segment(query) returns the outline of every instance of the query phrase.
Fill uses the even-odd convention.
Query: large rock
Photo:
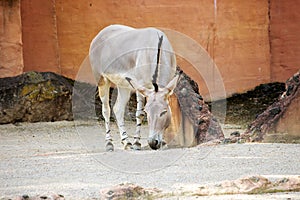
[[[202,185],[198,185],[194,187],[183,189],[182,193],[184,193],[193,196],[206,196],[219,195],[240,194],[262,194],[266,193],[287,192],[292,192],[290,191],[298,192],[300,189],[300,176],[290,176],[281,178],[275,181],[272,181],[263,176],[259,176],[255,175],[256,176],[249,176],[230,181],[226,180],[219,183],[213,184]]]
[[[173,98],[173,104],[171,100],[172,114],[173,112],[172,120],[179,118],[177,121],[177,128],[174,128],[180,136],[179,143],[183,146],[191,146],[202,143],[218,139],[219,140],[225,139],[224,138],[223,132],[217,120],[210,111],[208,105],[204,101],[202,97],[199,93],[199,91],[197,83],[191,79],[183,72],[174,91],[177,98]],[[177,101],[179,106],[176,106],[176,102],[174,104],[174,101]],[[176,69],[179,71],[179,68]]]
[[[15,77],[5,78],[0,79],[0,124],[20,122],[56,121],[63,120],[72,120],[71,104],[72,82],[65,78],[53,73],[43,73],[29,72]]]
[[[248,129],[242,137],[246,138],[250,141],[257,141],[280,142],[300,142],[299,122],[300,120],[299,114],[300,110],[300,71],[299,71],[286,81],[286,90],[277,101],[270,106],[255,119],[250,125]]]
[[[75,84],[75,89],[73,88],[74,84],[74,80],[69,79],[51,72],[28,72],[18,76],[0,79],[0,124],[20,122],[56,121],[65,120],[73,120],[73,116],[76,119],[93,119],[96,117],[104,120],[102,116],[102,108],[101,103],[96,86],[87,83],[77,82]],[[135,120],[136,98],[133,93],[128,104],[125,116],[125,120]],[[110,105],[114,105],[117,94],[117,90],[111,88],[110,97]],[[112,112],[111,120],[115,120],[114,115]]]

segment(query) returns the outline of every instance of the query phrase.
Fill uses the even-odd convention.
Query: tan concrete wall
[[[279,81],[283,82],[287,80],[288,77],[290,77],[299,70],[300,66],[300,25],[300,1],[289,1],[271,0],[270,11],[271,16],[270,25],[270,34],[271,56],[271,81]]]
[[[56,73],[61,74],[59,55],[60,53],[58,45],[58,39],[56,23],[56,19],[55,0],[21,0],[22,26],[23,47],[24,57],[24,71],[51,71]]]
[[[20,4],[20,0],[1,0],[0,3],[0,78],[14,76],[18,75],[23,72],[22,40],[21,35],[21,27]]]
[[[173,29],[187,35],[197,42],[207,50],[218,66],[224,81],[226,91],[230,94],[237,92],[241,92],[254,87],[261,83],[270,82],[268,27],[268,1],[255,0],[253,1],[245,1],[233,0],[229,2],[220,1],[214,6],[214,1],[198,0],[183,1],[179,0],[173,1],[166,1],[162,0],[158,3],[157,1],[126,1],[90,1],[57,0],[56,5],[58,35],[60,47],[60,51],[62,74],[72,77],[76,76],[76,70],[79,66],[87,54],[89,44],[92,39],[101,29],[110,24],[118,23],[138,27],[152,26]],[[200,77],[190,65],[184,65],[179,62],[186,72],[194,78],[199,84],[203,94],[207,94],[205,86]]]

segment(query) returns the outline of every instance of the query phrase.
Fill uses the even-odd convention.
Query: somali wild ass
[[[171,112],[168,101],[168,97],[172,92],[176,85],[179,75],[175,76],[176,66],[176,59],[172,47],[165,34],[160,30],[153,28],[136,29],[121,25],[112,25],[101,30],[91,43],[89,54],[90,61],[94,75],[98,84],[99,95],[102,102],[102,114],[105,120],[106,130],[106,150],[111,151],[113,150],[112,138],[110,132],[110,127],[109,123],[110,117],[109,94],[109,89],[112,83],[117,87],[118,95],[116,102],[113,108],[116,117],[121,139],[125,149],[130,148],[141,149],[140,138],[140,130],[143,117],[146,111],[149,127],[149,134],[148,143],[152,149],[157,149],[164,144],[163,137],[164,130],[169,126],[171,119]],[[129,142],[124,123],[124,112],[132,90],[136,90],[137,102],[136,120],[137,124],[134,139],[133,148]],[[147,99],[144,110],[144,104],[145,96]]]

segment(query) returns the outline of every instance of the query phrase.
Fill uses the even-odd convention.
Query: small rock
[[[280,113],[281,111],[280,107],[275,107],[269,110],[269,112],[270,114],[274,116]]]
[[[224,144],[228,144],[232,143],[232,140],[229,138],[225,138],[222,143]]]
[[[205,122],[202,118],[198,118],[197,121],[198,126],[199,125]]]
[[[240,137],[240,132],[239,131],[235,131],[231,133],[230,136]]]
[[[299,82],[299,78],[300,76],[299,75],[295,75],[294,74],[293,79],[297,84]]]
[[[64,200],[65,199],[63,195],[59,194],[55,194],[51,195],[52,199],[55,200]]]
[[[203,100],[203,98],[200,94],[196,94],[196,96],[199,100]]]
[[[188,96],[187,95],[187,89],[186,88],[182,88],[180,91],[180,94],[184,97]]]
[[[292,93],[294,86],[293,85],[289,85],[287,89],[286,94],[288,96]]]
[[[200,105],[196,105],[195,108],[200,111],[202,110],[202,106]]]
[[[123,199],[138,199],[136,198],[143,199],[148,199],[153,195],[159,193],[160,191],[156,189],[146,189],[134,184],[130,183],[125,183],[115,186],[111,187],[100,190],[100,199],[108,199],[112,200]]]

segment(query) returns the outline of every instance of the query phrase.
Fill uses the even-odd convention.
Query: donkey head
[[[163,135],[164,131],[168,128],[171,122],[171,110],[169,105],[168,98],[173,92],[179,78],[179,74],[178,73],[165,87],[161,88],[155,83],[153,83],[154,89],[149,89],[144,87],[140,87],[129,78],[126,78],[130,85],[139,92],[147,98],[147,100],[144,111],[147,113],[147,117],[149,128],[148,144],[152,149],[156,149],[160,148],[163,142]]]

